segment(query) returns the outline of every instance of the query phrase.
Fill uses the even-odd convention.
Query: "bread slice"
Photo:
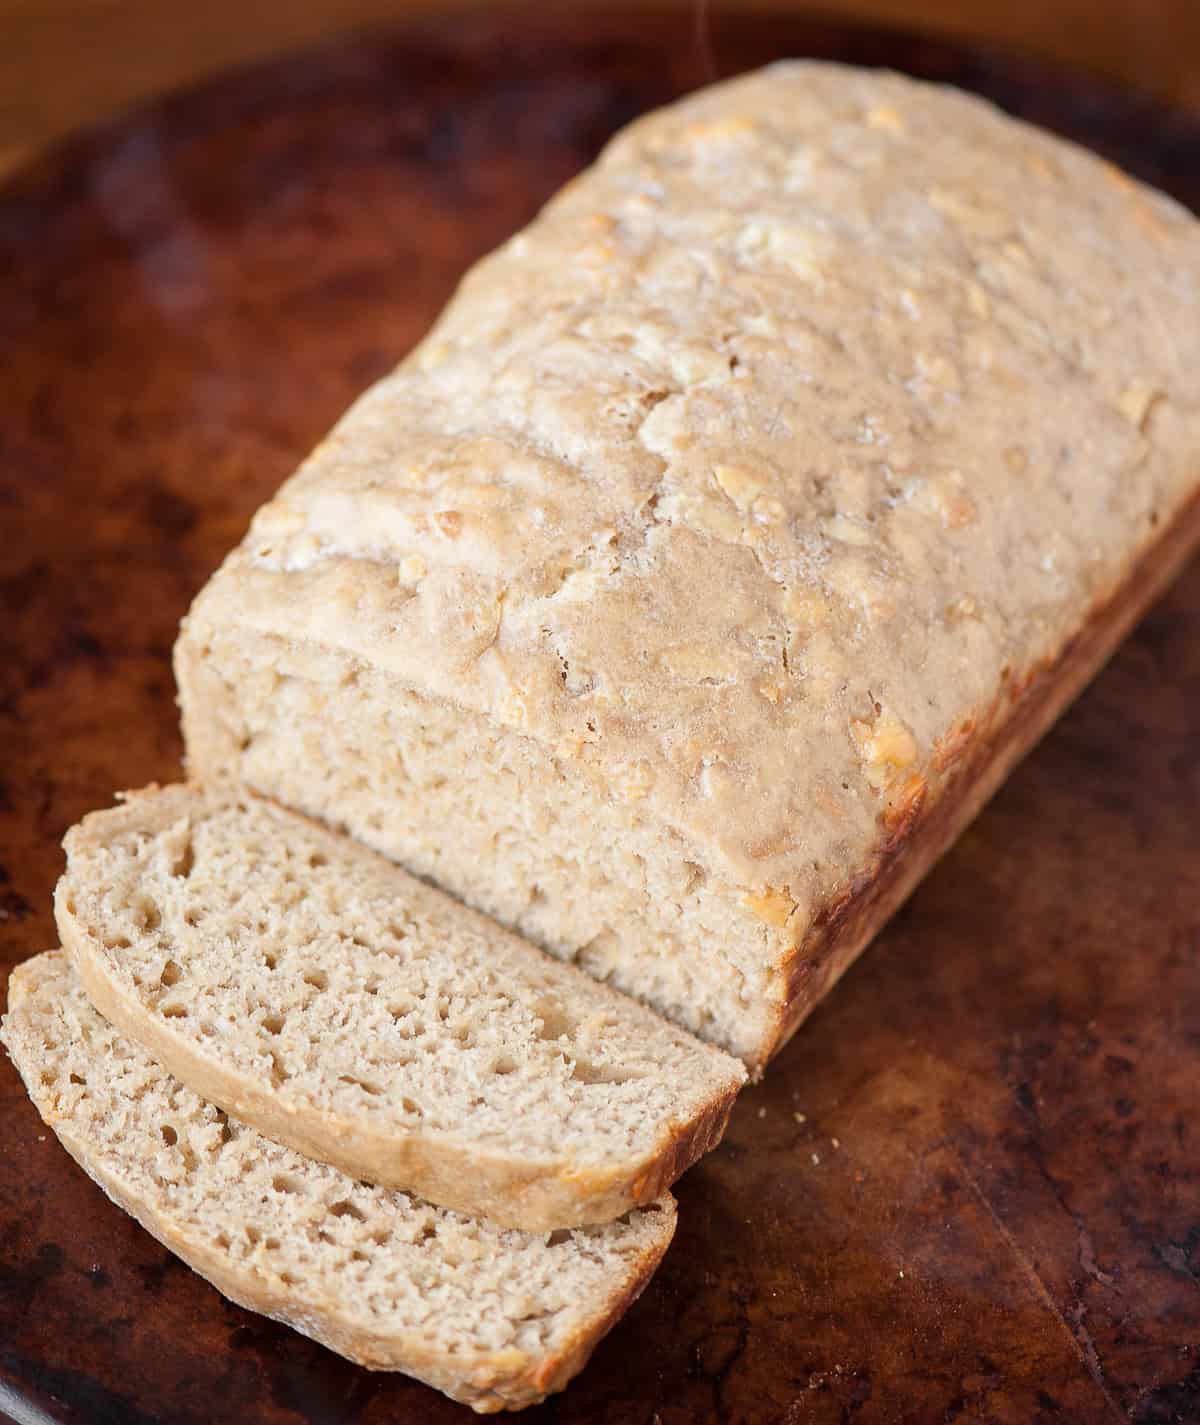
[[[280,1320],[366,1367],[409,1373],[480,1412],[523,1408],[564,1387],[650,1279],[675,1231],[675,1203],[669,1195],[606,1226],[531,1235],[439,1208],[403,1193],[363,1184],[326,1165],[313,1162],[229,1118],[171,1077],[145,1052],[97,1014],[61,952],[48,952],[17,967],[10,977],[8,1011],[0,1034],[39,1112],[79,1164],[114,1201],[224,1294],[241,1305]]]
[[[232,785],[155,788],[87,819],[67,836],[68,867],[55,900],[60,934],[97,1008],[195,1091],[279,1141],[372,1182],[412,1190],[439,1204],[533,1231],[607,1221],[660,1196],[682,1171],[719,1141],[744,1072],[740,1063],[574,968],[561,963],[354,843]]]

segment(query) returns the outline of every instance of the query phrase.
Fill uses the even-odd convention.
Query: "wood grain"
[[[681,1183],[680,1233],[659,1276],[565,1397],[524,1418],[582,1425],[797,1425],[971,1422],[1168,1422],[1200,1419],[1200,1162],[1195,1143],[1200,1054],[1200,564],[1193,563],[1075,709],[1027,762],[736,1110],[727,1141]],[[179,742],[168,656],[179,614],[252,512],[355,394],[414,342],[471,259],[509,233],[627,117],[707,78],[707,59],[678,45],[675,24],[610,14],[581,35],[566,21],[453,23],[407,38],[341,44],[223,81],[71,144],[0,191],[0,346],[8,360],[0,401],[0,957],[7,966],[53,942],[50,896],[65,828],[120,787],[178,775]],[[64,1425],[434,1425],[471,1417],[411,1381],[362,1372],[295,1334],[228,1305],[111,1206],[67,1159],[0,1061],[0,1395]],[[884,63],[964,84],[1097,146],[1200,206],[1200,124],[1047,70],[998,61],[984,50],[763,17],[717,27],[712,54],[723,72],[797,52]]]

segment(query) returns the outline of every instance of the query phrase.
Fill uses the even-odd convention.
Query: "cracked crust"
[[[934,763],[939,782],[934,796],[923,781],[911,788],[912,796],[892,825],[871,869],[822,910],[802,951],[790,957],[786,1010],[780,1014],[770,1052],[777,1052],[916,886],[930,866],[947,850],[997,790],[1009,772],[1071,704],[1142,615],[1172,581],[1200,541],[1200,491],[1189,500],[1160,539],[1144,552],[1127,581],[1094,607],[1088,619],[1057,658],[1008,681],[986,720],[967,719],[944,738]]]
[[[237,673],[212,651],[219,642],[267,643],[283,680],[305,650],[323,650],[540,748],[551,771],[616,802],[641,824],[678,839],[729,909],[722,944],[744,946],[760,973],[737,972],[764,1013],[721,1008],[739,981],[714,975],[701,1029],[759,1064],[812,1001],[800,981],[830,980],[881,920],[874,912],[830,946],[839,907],[885,878],[871,905],[892,904],[953,833],[922,834],[958,740],[972,769],[991,764],[970,749],[1017,684],[1060,661],[1096,606],[1113,597],[1195,488],[1200,419],[1191,374],[1200,361],[1200,243],[1185,211],[1096,158],[963,95],[882,73],[800,62],[715,87],[633,125],[525,231],[475,269],[419,350],[366,395],[268,506],[189,615],[177,658],[191,765],[202,774],[240,759],[250,734]],[[626,964],[616,981],[690,1024],[691,986],[662,990]],[[571,955],[607,924],[599,899],[542,942]],[[663,957],[706,957],[703,943],[675,945],[655,926]],[[325,812],[371,841],[370,815]],[[463,873],[449,888],[502,913]],[[373,838],[403,860],[413,854],[400,833]],[[953,797],[974,808],[985,794],[959,779]]]

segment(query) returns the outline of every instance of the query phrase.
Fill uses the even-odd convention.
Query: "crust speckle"
[[[610,937],[599,973],[754,1062],[767,1053],[797,934],[802,960],[822,952],[820,918],[849,885],[869,882],[897,826],[920,826],[912,792],[881,820],[908,777],[923,778],[932,807],[954,729],[985,722],[1006,684],[1012,699],[1062,652],[1195,490],[1200,427],[1191,374],[1200,366],[1200,249],[1192,216],[1141,184],[1114,185],[1100,160],[963,94],[884,73],[809,62],[786,64],[709,89],[633,125],[521,235],[473,269],[422,350],[366,394],[279,495],[297,529],[263,545],[254,530],[197,601],[179,651],[189,757],[201,773],[230,761],[254,784],[326,816],[569,957],[603,933]],[[386,713],[405,696],[542,752],[520,794],[568,783],[551,823],[529,826],[497,777],[449,746],[428,808],[397,812],[408,772],[377,752],[391,730],[420,762],[422,730]],[[382,713],[324,686],[313,666],[324,657],[376,675]],[[814,923],[768,932],[744,900],[782,887]],[[457,849],[432,845],[447,816],[480,829]],[[295,731],[310,732],[315,760],[297,769],[290,754]],[[641,848],[680,842],[675,875]],[[604,876],[588,879],[588,839],[605,850]],[[217,679],[232,748],[214,732]],[[251,648],[276,681],[243,675]],[[413,558],[427,571],[414,587],[395,573]],[[689,892],[682,863],[703,867],[705,885]],[[638,857],[619,857],[622,817]]]

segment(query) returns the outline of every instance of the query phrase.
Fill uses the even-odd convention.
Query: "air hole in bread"
[[[365,1221],[364,1214],[352,1203],[348,1200],[343,1199],[331,1205],[329,1210],[331,1215],[338,1218],[348,1216],[360,1221]]]
[[[544,998],[537,1002],[534,1011],[541,1024],[536,1029],[537,1038],[544,1041],[555,1041],[564,1036],[571,1037],[576,1027],[576,1021],[556,999]]]
[[[188,1017],[188,1009],[183,1005],[176,1002],[173,1002],[162,1007],[161,1014],[166,1018],[178,1018],[182,1019]]]
[[[168,959],[164,965],[160,975],[160,983],[167,987],[172,987],[177,984],[182,977],[182,968],[172,959]]]
[[[191,875],[195,863],[193,843],[189,835],[184,841],[171,867],[171,875],[181,879],[186,879]]]
[[[552,1247],[558,1246],[570,1241],[572,1235],[569,1229],[555,1229],[549,1234],[548,1241],[548,1245]]]
[[[618,1084],[645,1077],[640,1073],[612,1066],[606,1067],[594,1064],[584,1059],[575,1059],[571,1064],[571,1078],[586,1084]]]
[[[273,1035],[278,1035],[284,1027],[285,1023],[285,1016],[277,1013],[273,1013],[264,1016],[262,1020],[262,1027],[269,1033]]]
[[[380,1096],[384,1091],[377,1083],[354,1076],[342,1075],[338,1077],[340,1082],[356,1086],[369,1095],[374,1096]]]
[[[69,1075],[69,1081],[73,1084],[81,1086],[86,1085],[86,1079],[75,1072],[71,1072]]]
[[[143,898],[137,905],[134,912],[135,923],[142,931],[151,931],[158,928],[161,924],[161,916],[158,906],[148,898]]]
[[[424,1110],[419,1104],[410,1098],[405,1096],[400,1099],[401,1106],[404,1111],[417,1117],[424,1117]]]
[[[320,991],[325,991],[328,987],[328,976],[324,971],[318,970],[312,970],[304,974],[303,982]]]
[[[272,1050],[270,1054],[272,1086],[278,1088],[288,1081],[293,1075],[284,1067],[278,1054]]]
[[[251,1245],[257,1245],[261,1239],[261,1233],[255,1226],[247,1224],[245,1228],[245,1234]]]
[[[510,1055],[500,1055],[494,1061],[492,1067],[492,1072],[498,1075],[505,1076],[509,1075],[515,1072],[518,1067],[515,1060]]]
[[[273,971],[277,968],[278,961],[276,955],[271,952],[265,952],[263,956],[263,963],[268,970]]]
[[[304,1187],[301,1181],[293,1175],[285,1173],[276,1173],[272,1179],[272,1187],[276,1192],[298,1194],[303,1195]]]
[[[163,1141],[169,1146],[175,1146],[178,1141],[178,1136],[176,1130],[171,1125],[167,1124],[160,1127],[160,1131]]]
[[[312,852],[308,859],[309,868],[316,869],[322,868],[328,865],[328,859],[322,852]]]

